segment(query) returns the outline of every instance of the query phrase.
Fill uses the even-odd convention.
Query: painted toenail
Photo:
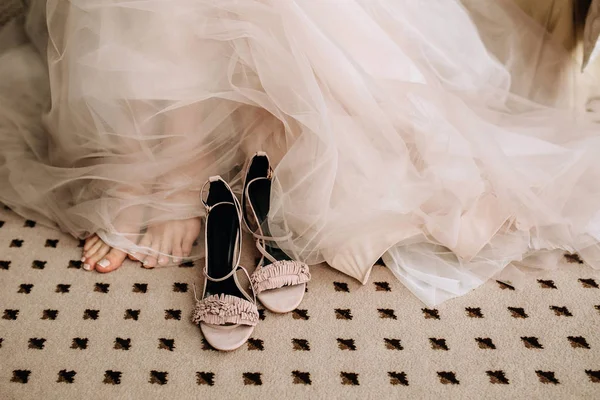
[[[82,257],[81,260],[81,262],[85,262],[86,261],[86,257]]]
[[[102,259],[99,263],[98,261],[98,265],[104,268],[106,268],[110,265],[110,261],[107,259]]]
[[[83,264],[83,269],[89,271],[91,270],[91,266],[88,264]]]

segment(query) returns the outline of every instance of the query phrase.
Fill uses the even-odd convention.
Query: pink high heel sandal
[[[287,313],[297,308],[303,299],[307,283],[311,278],[308,265],[302,262],[294,260],[278,247],[277,243],[285,242],[291,238],[291,233],[278,237],[271,236],[267,218],[270,207],[271,188],[273,173],[268,156],[263,152],[258,152],[250,159],[246,171],[242,199],[244,214],[244,220],[248,229],[254,236],[257,248],[262,256],[255,271],[251,277],[251,283],[258,299],[269,310],[276,313]]]
[[[241,211],[240,204],[227,183],[219,177],[211,177],[202,189],[202,198],[206,187],[210,185],[207,200],[201,199],[206,208],[205,247],[204,287],[201,299],[197,299],[195,290],[196,304],[191,321],[198,324],[207,342],[217,350],[228,351],[237,349],[246,342],[254,330],[259,318],[254,291],[251,296],[244,290],[238,279],[237,272],[241,269],[250,280],[247,270],[239,265],[242,245],[241,226]]]

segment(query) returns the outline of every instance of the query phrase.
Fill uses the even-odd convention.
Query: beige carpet
[[[147,271],[132,262],[111,275],[92,274],[81,269],[79,241],[2,210],[0,216],[0,399],[215,398],[381,398],[433,398],[446,397],[475,398],[600,398],[600,273],[579,264],[575,258],[565,259],[564,268],[539,280],[532,277],[522,291],[494,281],[468,295],[429,310],[395,280],[387,268],[376,267],[368,285],[364,286],[326,267],[316,267],[302,308],[288,315],[275,315],[261,310],[262,320],[247,345],[232,353],[220,353],[210,349],[189,319],[193,304],[192,283],[201,284],[201,267],[195,264]],[[245,265],[253,264],[254,254],[246,255]]]

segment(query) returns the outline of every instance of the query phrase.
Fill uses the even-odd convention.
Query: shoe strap
[[[213,176],[208,179],[203,185],[201,189],[200,196],[201,201],[205,208],[208,215],[209,210],[211,208],[204,199],[204,194],[206,190],[207,186],[219,179],[218,178],[218,177]]]
[[[200,197],[203,204],[206,210],[207,215],[211,210],[218,205],[223,204],[234,204],[240,221],[240,227],[241,229],[242,215],[242,211],[241,206],[237,198],[228,183],[219,176],[212,176],[204,183],[201,189]],[[209,186],[211,183],[219,181],[225,184],[225,185],[232,195],[234,201],[233,203],[229,202],[220,202],[215,204],[211,206],[204,200],[204,194],[206,190],[207,186]]]
[[[253,236],[255,238],[256,246],[259,251],[263,256],[259,263],[262,263],[266,257],[272,263],[278,261],[267,252],[265,242],[282,242],[292,240],[293,233],[289,229],[286,222],[284,220],[285,229],[288,233],[282,236],[267,236],[262,234],[262,230],[251,203],[249,200],[249,187],[254,182],[265,179],[269,180],[276,185],[278,181],[274,177],[274,172],[270,164],[267,177],[257,177],[248,182],[244,182],[243,188],[242,199],[244,204],[243,211],[243,218],[246,228]],[[252,217],[257,225],[257,231],[251,229],[248,218]],[[292,247],[292,255],[295,260],[300,259]],[[247,207],[249,205],[253,215],[249,217]],[[262,152],[257,152],[256,155],[266,156],[266,153]],[[251,162],[250,161],[243,176],[247,176],[248,171],[247,170]]]
[[[258,250],[261,253],[263,261],[266,257],[272,264],[278,261],[267,251],[265,243],[268,241],[277,242],[283,241],[291,239],[292,234],[291,232],[286,235],[279,237],[273,237],[256,234],[253,234],[256,239],[255,244]]]
[[[241,269],[247,277],[249,282],[251,282],[251,277],[249,273],[245,267],[239,265],[230,272],[230,273],[225,276],[221,278],[213,278],[209,276],[205,267],[204,274],[207,279],[213,282],[220,282],[230,278],[233,276]],[[250,287],[252,290],[252,297],[245,290],[238,285],[237,278],[236,280],[236,284],[238,288],[249,300],[250,296],[256,304],[256,294],[254,289],[251,285]],[[198,298],[195,284],[193,284],[194,298],[195,296],[196,301],[201,301]]]
[[[269,172],[267,177],[259,177],[255,178],[248,182],[244,182],[242,196],[242,202],[243,218],[246,228],[249,232],[254,234],[254,232],[250,226],[250,224],[248,220],[250,216],[248,215],[247,210],[248,204],[252,209],[252,213],[254,211],[250,202],[249,201],[249,189],[251,184],[258,181],[263,180],[268,180],[273,182],[272,178],[273,174],[272,170],[269,166]]]
[[[242,251],[242,210],[239,202],[228,183],[219,176],[212,176],[206,181],[202,187],[200,195],[201,200],[206,210],[206,218],[208,219],[210,211],[216,207],[216,206],[228,204],[229,205],[233,204],[237,211],[239,229],[236,236],[237,248],[237,259],[235,263],[236,267],[231,270],[232,271],[222,278],[213,278],[208,275],[207,262],[205,262],[203,272],[207,279],[217,283],[225,280],[234,275],[240,267],[248,274],[243,267],[240,266]],[[207,204],[203,197],[207,186],[216,181],[221,181],[230,192],[234,202],[219,202],[211,206]]]
[[[237,271],[237,268],[233,268],[228,274],[220,278],[214,278],[209,275],[207,267],[205,266],[203,270],[203,272],[205,276],[209,281],[216,282],[221,282],[226,280],[233,276]]]
[[[249,282],[252,282],[251,276],[246,268],[241,266],[238,266],[238,268],[241,268],[246,276]],[[252,295],[254,304],[256,304],[256,293],[254,288],[250,283],[250,288],[252,291]],[[249,297],[248,293],[243,289],[240,287],[239,289],[247,296]]]

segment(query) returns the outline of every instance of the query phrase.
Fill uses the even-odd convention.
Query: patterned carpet
[[[0,399],[150,398],[190,398],[209,396],[249,399],[270,396],[325,398],[377,398],[458,396],[462,398],[600,398],[600,273],[579,264],[577,257],[565,257],[564,268],[541,278],[530,278],[523,290],[493,281],[470,294],[433,309],[426,308],[383,267],[376,267],[368,285],[364,286],[326,267],[314,267],[313,279],[301,308],[288,315],[276,315],[262,309],[260,322],[248,344],[233,353],[218,353],[209,347],[189,319],[193,304],[192,283],[201,284],[201,267],[188,262],[180,267],[146,270],[131,262],[115,273],[102,275],[81,270],[79,241],[3,210],[0,217]],[[252,265],[256,254],[245,254],[244,265]]]

